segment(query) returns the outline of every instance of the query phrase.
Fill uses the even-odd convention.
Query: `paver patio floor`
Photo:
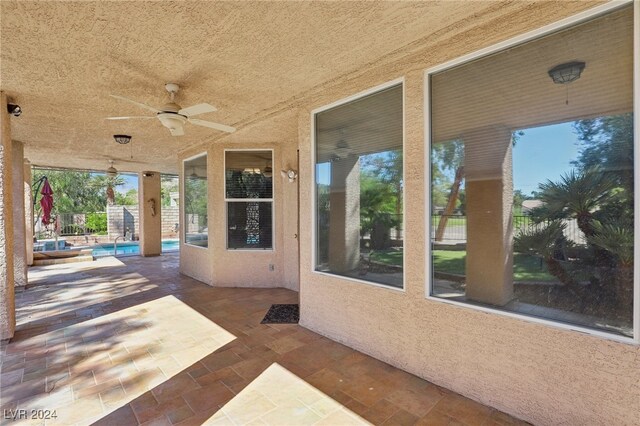
[[[178,255],[155,257],[108,258],[93,262],[30,268],[30,286],[16,295],[18,327],[14,339],[1,345],[0,386],[0,408],[3,414],[2,424],[70,425],[75,424],[119,425],[286,424],[426,424],[507,425],[524,423],[296,325],[263,325],[259,323],[272,303],[297,303],[297,293],[283,289],[253,289],[213,288],[178,273]],[[30,418],[56,414],[55,419]]]

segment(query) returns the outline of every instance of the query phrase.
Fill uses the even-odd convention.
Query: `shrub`
[[[86,216],[86,225],[87,231],[94,233],[107,233],[107,215],[104,213],[88,213]]]

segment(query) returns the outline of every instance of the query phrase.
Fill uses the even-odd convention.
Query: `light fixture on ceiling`
[[[119,134],[115,134],[117,135],[113,135],[115,141],[120,144],[123,145],[128,144],[131,140],[131,136],[127,135]]]
[[[577,61],[560,64],[554,67],[547,72],[555,84],[565,85],[566,89],[566,104],[568,105],[569,102],[568,97],[568,84],[578,80],[586,66],[585,62]]]
[[[580,78],[582,72],[586,66],[585,62],[575,61],[557,65],[548,71],[549,76],[551,77],[554,83],[559,84],[567,84],[572,82]]]
[[[113,166],[114,161],[113,160],[109,160],[110,166],[106,171],[106,173],[107,177],[112,178],[116,177],[118,173],[117,169]]]
[[[199,178],[199,176],[196,172],[195,170],[195,166],[193,166],[192,169],[192,171],[190,175],[189,176],[190,178],[195,179]]]

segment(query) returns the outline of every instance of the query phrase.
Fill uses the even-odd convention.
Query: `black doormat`
[[[261,323],[266,324],[299,323],[299,304],[273,304],[270,308]]]

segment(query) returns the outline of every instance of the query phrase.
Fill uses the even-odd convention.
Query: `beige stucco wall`
[[[155,256],[160,255],[162,250],[161,245],[162,236],[161,227],[161,195],[160,172],[140,172],[138,176],[139,186],[139,198],[138,202],[139,208],[140,249],[141,256]]]
[[[181,156],[180,161],[202,152],[207,151],[209,219],[209,246],[206,250],[181,243],[181,273],[206,282],[214,286],[227,287],[282,287],[298,290],[297,205],[297,181],[292,183],[281,176],[280,171],[291,168],[297,170],[297,148],[296,141],[265,143],[252,143],[248,140],[241,142],[211,144],[203,149],[190,151]],[[273,149],[274,229],[273,250],[227,250],[226,209],[224,194],[224,151],[234,149]]]
[[[24,183],[24,144],[18,141],[13,141],[12,152],[12,176],[13,196],[12,200],[13,212],[14,242],[14,281],[16,287],[23,287],[27,285],[27,248],[25,216]]]
[[[401,292],[311,272],[311,219],[312,213],[310,120],[308,111],[300,114],[300,173],[301,238],[303,242],[301,249],[301,325],[439,384],[536,424],[638,424],[640,420],[640,347],[494,314],[484,313],[470,308],[454,306],[425,298],[425,219],[424,215],[425,187],[424,170],[423,71],[412,71],[405,74],[405,248],[405,291]],[[379,78],[336,94],[327,103],[384,82]],[[309,111],[321,103],[310,105]],[[399,76],[390,74],[389,80]]]
[[[522,2],[516,12],[498,16],[483,16],[473,29],[445,35],[433,34],[423,39],[424,47],[415,47],[401,59],[391,61],[387,59],[328,83],[320,89],[306,94],[304,107],[296,110],[298,114],[300,237],[300,296],[302,325],[431,381],[536,424],[640,424],[640,347],[550,326],[430,300],[425,297],[426,261],[425,242],[424,97],[424,70],[486,46],[575,14],[594,5],[584,2],[549,2],[534,4]],[[313,189],[312,178],[311,110],[400,77],[405,78],[405,291],[399,291],[312,272]],[[209,265],[191,259],[181,260],[181,271],[192,276],[211,274],[213,285],[241,285],[231,281],[235,274],[249,280],[257,277],[247,270],[255,264],[260,276],[253,286],[272,285],[263,272],[265,263],[279,257],[266,254],[248,260],[239,253],[223,253],[224,235],[210,234],[210,250],[205,252]],[[222,173],[221,152],[236,145],[221,143],[206,147],[211,153],[210,173]],[[223,218],[222,179],[218,177],[213,188],[219,195],[209,194],[210,209],[221,209],[217,217]],[[245,135],[251,130],[240,130],[233,141],[244,148],[256,148]],[[295,147],[275,142],[283,156],[294,156]],[[294,194],[289,187],[276,204],[295,205],[289,200]],[[289,232],[286,223],[293,223],[292,214],[276,230],[276,234]],[[183,247],[181,258],[190,258],[193,253]],[[294,247],[288,236],[284,243],[286,248]],[[225,226],[223,222],[216,225],[216,234]],[[270,121],[274,128],[278,126],[277,116]],[[197,152],[183,152],[183,159]],[[219,254],[225,261],[215,259]]]
[[[14,261],[13,205],[12,200],[13,196],[12,175],[12,148],[10,116],[7,112],[7,98],[5,92],[0,92],[0,340],[7,339],[13,337],[16,322],[15,315]]]

